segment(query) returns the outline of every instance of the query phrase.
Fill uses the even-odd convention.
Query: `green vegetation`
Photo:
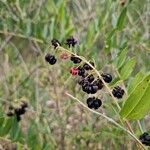
[[[64,150],[70,150],[74,149],[78,150],[91,149],[98,150],[143,149],[147,148],[138,140],[139,136],[145,132],[149,132],[150,123],[150,119],[148,114],[150,109],[150,50],[150,0],[124,0],[125,4],[123,5],[123,0],[39,0],[0,0],[0,148],[12,150],[17,146],[17,150],[27,149],[36,150],[53,150],[57,149]],[[94,61],[95,65],[92,71],[97,78],[102,72],[111,74],[113,78],[112,83],[104,83],[104,88],[94,95],[102,100],[102,106],[96,110],[87,107],[86,101],[89,96],[83,92],[81,88],[77,83],[79,77],[70,75],[70,67],[79,66],[74,64],[69,59],[63,60],[61,55],[68,54],[68,50],[72,53],[77,54],[82,61],[81,63],[89,63],[89,61]],[[18,123],[16,115],[7,116],[11,105],[17,109],[25,100],[28,104],[25,114],[21,115],[21,119]],[[123,99],[116,99],[111,93],[112,89],[119,85],[125,92]],[[78,39],[78,44],[74,47],[69,48],[65,43],[67,38],[72,36]],[[58,59],[55,65],[48,64],[45,60],[45,56],[48,52],[53,55]],[[50,42],[53,38],[58,39],[62,45],[54,49]],[[13,113],[17,114],[15,109]]]

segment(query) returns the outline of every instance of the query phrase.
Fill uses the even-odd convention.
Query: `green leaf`
[[[133,119],[135,120],[143,118],[148,112],[150,109],[150,72],[135,88],[129,96],[125,102],[125,103],[122,109],[121,110],[120,114],[123,119]]]
[[[49,27],[50,33],[50,38],[52,39],[54,36],[54,30],[55,22],[55,18],[52,18],[51,21],[51,23]]]
[[[46,39],[48,35],[48,24],[45,24],[43,30],[43,34],[42,34],[44,39]]]
[[[26,24],[26,34],[27,36],[31,36],[32,32],[32,24],[31,20],[28,20]]]
[[[10,134],[10,138],[14,141],[21,141],[22,139],[21,140],[22,136],[21,138],[21,132],[18,121],[17,121],[16,117],[11,118],[13,119],[12,122],[12,124],[11,129],[9,133]]]
[[[131,81],[128,87],[128,94],[130,94],[138,84],[143,78],[144,76],[144,72],[142,71],[138,73],[137,73],[133,80]]]
[[[124,48],[118,55],[117,59],[116,57],[114,63],[115,65],[118,69],[121,68],[124,63],[126,59],[126,57],[128,50],[127,48]]]
[[[121,13],[118,19],[116,28],[119,30],[121,30],[123,27],[125,20],[127,11],[127,7],[124,7],[124,8]]]
[[[12,125],[12,120],[14,119],[10,118],[7,118],[9,119],[5,119],[5,122],[2,127],[0,131],[0,135],[3,136],[8,134],[10,130]]]
[[[129,77],[133,70],[136,63],[136,62],[135,58],[131,58],[123,67],[120,72],[121,78],[123,80],[125,80]]]
[[[112,17],[112,25],[115,29],[117,22],[117,18],[115,14],[113,12]]]
[[[108,35],[106,38],[105,45],[105,50],[106,52],[110,52],[110,50],[112,46],[112,39],[116,32],[116,29],[113,29]]]

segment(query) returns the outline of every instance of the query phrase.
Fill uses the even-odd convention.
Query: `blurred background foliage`
[[[108,123],[107,121],[91,113],[86,110],[76,102],[67,97],[64,93],[67,91],[85,102],[87,97],[76,84],[76,79],[72,79],[69,74],[69,68],[74,64],[66,61],[62,62],[59,58],[59,54],[55,54],[58,58],[58,63],[54,66],[50,66],[44,61],[44,57],[47,52],[55,53],[51,46],[49,49],[50,41],[54,38],[58,39],[61,43],[65,43],[66,38],[72,35],[78,39],[79,43],[72,51],[90,60],[94,60],[98,70],[102,70],[112,74],[114,79],[112,86],[118,83],[126,87],[129,92],[133,86],[133,81],[136,74],[140,72],[141,78],[150,68],[150,12],[150,0],[144,0],[140,1],[134,0],[81,0],[74,1],[70,0],[0,0],[0,102],[0,136],[9,139],[16,144],[18,149],[48,150],[53,149],[111,149],[134,149],[134,143],[124,132]],[[29,107],[27,112],[22,118],[21,122],[17,123],[15,118],[10,118],[6,116],[7,109],[9,104],[19,100],[24,97],[29,103]],[[104,100],[103,108],[98,111],[105,113],[115,119],[117,116],[115,110],[115,106],[111,104],[111,99],[104,91],[98,95]],[[140,132],[136,124],[132,123],[136,133],[139,134]],[[146,122],[146,127],[149,127],[148,117],[140,122]],[[143,123],[143,128],[145,128],[145,123]],[[120,105],[123,103],[120,100]]]

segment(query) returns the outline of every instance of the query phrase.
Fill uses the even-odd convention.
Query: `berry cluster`
[[[70,73],[74,76],[78,75],[79,77],[78,83],[81,87],[84,92],[88,94],[95,94],[100,90],[102,89],[104,85],[102,81],[99,77],[95,77],[92,70],[95,65],[94,62],[84,63],[83,63],[81,58],[77,55],[73,54],[69,55],[68,53],[62,53],[60,58],[63,59],[68,59],[70,56],[70,59],[75,65],[78,64],[78,66],[75,66],[70,69]],[[102,103],[100,99],[93,97],[91,97],[87,99],[87,103],[90,109],[91,108],[98,109],[101,105]],[[124,91],[121,87],[117,86],[112,90],[112,94],[115,95],[113,96],[119,99],[123,97],[124,93]],[[45,57],[45,59],[49,64],[54,65],[57,61],[57,60],[54,55],[52,55],[48,53]],[[69,46],[70,48],[71,46],[73,47],[77,44],[77,40],[72,37],[71,37],[67,39],[65,44]],[[109,83],[112,81],[112,77],[110,74],[106,73],[102,73],[101,76],[102,77],[104,82]],[[58,40],[54,39],[51,42],[55,50],[58,46],[61,46],[60,42]]]
[[[102,89],[103,85],[102,81],[99,79],[95,80],[93,75],[92,74],[88,76],[87,77],[82,79],[82,81],[81,79],[79,83],[82,87],[82,90],[88,94],[95,94],[98,90]]]
[[[150,135],[146,132],[144,132],[139,138],[139,139],[141,142],[143,144],[147,146],[150,146]]]
[[[67,44],[70,48],[72,46],[73,47],[77,44],[77,40],[73,37],[71,37],[66,40],[66,46]]]
[[[123,97],[124,93],[124,91],[121,87],[117,86],[116,87],[115,86],[112,92],[112,93],[114,96],[115,97],[119,99],[121,99]]]
[[[8,117],[13,116],[15,115],[17,119],[18,123],[21,119],[21,115],[25,114],[26,110],[27,106],[28,108],[28,103],[24,101],[21,101],[20,105],[16,107],[12,106],[9,106],[9,110],[7,114],[7,116],[10,116]]]
[[[87,104],[90,109],[97,109],[102,105],[102,101],[99,99],[95,97],[89,97],[87,100]]]
[[[54,55],[52,55],[48,53],[47,55],[46,53],[45,59],[49,64],[54,65],[57,61],[57,60]],[[77,40],[73,37],[71,37],[67,39],[65,44],[69,46],[69,47],[72,46],[74,47],[77,43]],[[57,39],[53,39],[52,38],[51,43],[55,50],[58,46],[61,46],[61,44]],[[73,56],[72,54],[71,59],[75,64],[76,62],[76,64],[81,62],[81,59]],[[64,54],[61,54],[60,58],[63,59],[68,59],[69,55],[66,53],[62,53]]]

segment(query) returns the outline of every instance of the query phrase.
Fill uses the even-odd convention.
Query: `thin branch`
[[[83,107],[87,109],[91,112],[100,116],[104,118],[110,122],[118,127],[129,134],[129,135],[135,139],[141,147],[142,149],[146,150],[145,146],[138,140],[140,139],[137,139],[135,135],[131,132],[116,122],[116,121],[109,117],[101,113],[96,111],[89,108],[83,103],[78,99],[70,94],[68,93],[66,93],[66,95],[75,100],[79,102]]]
[[[105,84],[105,82],[97,69],[88,62],[83,56],[79,56],[68,50],[60,46],[59,45],[56,49],[56,50],[65,51],[69,53],[74,55],[79,58],[90,66],[95,72],[101,80],[106,88],[108,92],[112,98],[117,107],[120,112],[121,108],[118,103],[117,100],[113,95],[111,91],[111,90],[107,84],[106,82]],[[125,119],[125,124],[126,124],[128,129],[129,129],[131,133],[134,133],[130,124],[127,119],[126,121]]]

